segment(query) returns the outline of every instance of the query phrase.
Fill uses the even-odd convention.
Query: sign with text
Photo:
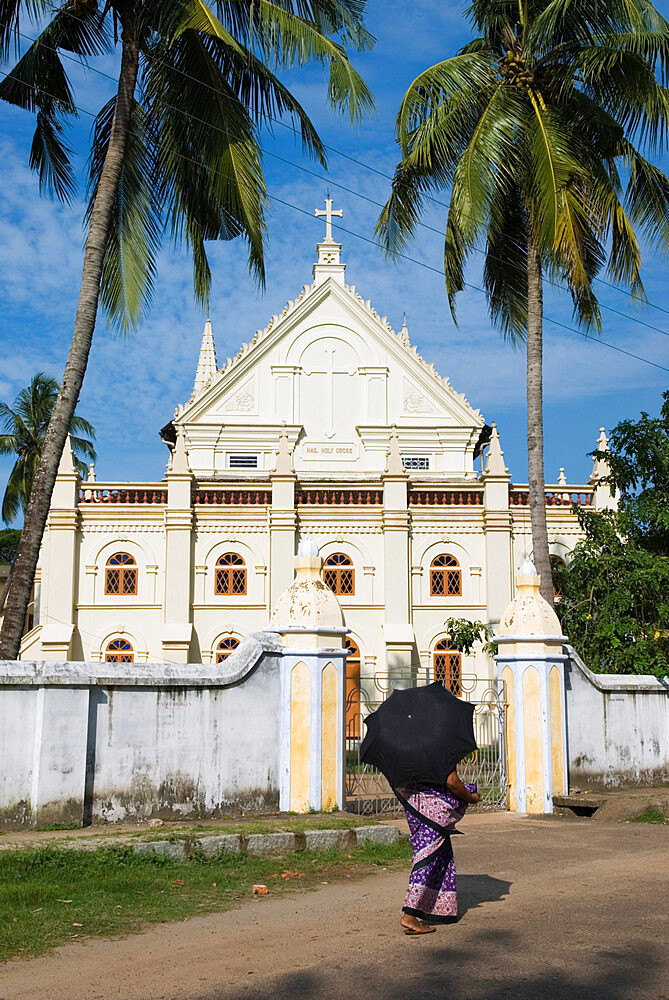
[[[332,441],[330,442],[313,442],[307,441],[302,444],[301,453],[303,460],[340,461],[351,461],[358,459],[358,444],[350,442],[346,443]]]

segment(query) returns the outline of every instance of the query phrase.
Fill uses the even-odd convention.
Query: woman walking
[[[413,853],[413,865],[404,902],[401,924],[405,934],[411,935],[435,932],[433,924],[452,922],[457,918],[456,868],[450,837],[457,822],[463,817],[468,804],[481,801],[475,784],[463,784],[454,768],[447,778],[445,788],[421,784],[406,785],[394,791],[405,810]]]

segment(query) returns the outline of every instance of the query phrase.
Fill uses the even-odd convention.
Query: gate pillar
[[[279,598],[268,631],[278,634],[284,646],[279,659],[281,687],[279,807],[281,811],[303,812],[344,808],[344,739],[345,719],[346,629],[342,610],[335,595],[321,578],[322,561],[314,541],[308,537],[300,543],[295,563],[295,581]]]
[[[567,657],[562,650],[566,640],[555,612],[540,594],[540,578],[531,560],[526,559],[520,567],[517,578],[517,595],[503,614],[496,637],[500,649],[496,657],[500,692],[504,691],[508,707],[505,746],[507,789],[507,808],[512,811],[532,813],[553,813],[552,796],[567,793],[567,768],[564,663]]]

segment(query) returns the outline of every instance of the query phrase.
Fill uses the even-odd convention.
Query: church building
[[[465,658],[449,638],[444,622],[452,616],[496,624],[514,594],[514,570],[532,550],[527,484],[514,484],[504,463],[498,430],[412,347],[406,325],[397,332],[347,280],[339,243],[332,238],[332,201],[326,200],[325,237],[318,245],[312,281],[222,366],[218,365],[211,322],[206,322],[191,395],[160,434],[170,452],[165,476],[161,482],[103,482],[79,480],[67,445],[55,487],[36,580],[35,627],[23,637],[22,659],[182,663],[215,663],[228,656],[246,634],[268,626],[276,600],[291,583],[298,542],[310,535],[323,558],[323,578],[340,600],[349,632],[349,676],[382,687],[389,672],[423,671],[423,677],[444,678],[456,694],[487,686],[495,675],[493,663],[481,649]],[[573,504],[603,508],[613,502],[597,461],[589,485],[568,485],[563,476],[545,491],[550,549],[554,558],[565,559],[580,536]]]

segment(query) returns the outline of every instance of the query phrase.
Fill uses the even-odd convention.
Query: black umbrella
[[[365,719],[367,731],[361,746],[361,760],[380,769],[393,788],[412,783],[422,783],[444,787],[447,777],[462,759],[477,748],[473,726],[474,705],[463,701],[445,689],[441,683],[435,682],[429,685],[403,690],[395,690],[379,709]]]

